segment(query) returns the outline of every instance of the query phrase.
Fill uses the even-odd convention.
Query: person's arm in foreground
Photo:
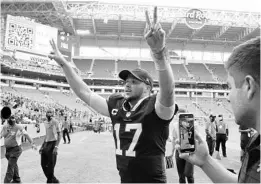
[[[186,159],[186,160],[195,165],[199,166],[214,183],[236,183],[238,182],[237,177],[238,179],[238,176],[229,171],[216,160],[210,156],[208,150],[206,140],[205,142],[196,130],[195,133],[195,143],[196,148],[195,152],[190,154],[188,153],[180,153],[180,158]],[[176,145],[176,149],[178,149],[181,147],[178,145]]]
[[[168,55],[168,51],[166,47],[165,32],[158,21],[157,12],[157,6],[154,9],[153,23],[151,23],[149,18],[148,11],[146,11],[146,19],[148,31],[145,35],[145,38],[150,48],[152,57],[154,61],[156,69],[158,73],[159,79],[159,86],[160,90],[157,96],[156,111],[159,117],[163,119],[168,120],[173,116],[175,108],[174,91],[175,86],[174,77],[170,64],[170,61]]]
[[[61,66],[63,70],[67,80],[70,86],[79,98],[82,100],[98,112],[102,114],[102,115],[109,116],[108,106],[107,105],[106,99],[95,93],[91,91],[91,90],[88,86],[82,79],[75,71],[68,61],[63,57],[53,39],[52,41],[51,39],[50,43],[52,47],[53,51],[48,57],[51,59],[53,59]]]

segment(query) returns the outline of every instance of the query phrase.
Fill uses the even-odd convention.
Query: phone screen
[[[194,115],[192,114],[180,114],[179,117],[179,126],[180,144],[180,151],[183,152],[194,152],[195,150],[194,133]]]

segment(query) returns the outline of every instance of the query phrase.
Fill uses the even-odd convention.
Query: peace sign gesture
[[[59,50],[56,44],[52,38],[50,41],[50,44],[53,50],[48,56],[50,59],[54,59],[60,66],[62,66],[66,63],[64,62],[67,62],[64,58],[60,51]]]
[[[157,7],[155,7],[154,10],[153,22],[151,23],[147,9],[145,13],[146,15],[146,28],[145,39],[146,39],[149,46],[150,46],[151,50],[154,54],[158,53],[164,49],[165,45],[165,32],[158,21],[157,11]]]

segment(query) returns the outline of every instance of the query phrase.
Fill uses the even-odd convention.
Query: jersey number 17
[[[140,123],[135,123],[131,124],[126,124],[124,132],[130,132],[130,130],[136,130],[131,142],[130,146],[129,147],[127,151],[126,149],[126,156],[135,157],[136,153],[134,150],[135,147],[139,139],[140,135],[142,131],[142,124]],[[120,124],[115,124],[114,127],[115,132],[116,136],[116,154],[119,155],[123,155],[123,150],[120,149],[120,138],[119,136]]]

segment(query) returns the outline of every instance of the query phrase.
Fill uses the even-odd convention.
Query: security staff
[[[47,179],[47,183],[59,183],[59,181],[54,175],[54,168],[56,164],[58,148],[61,138],[61,128],[58,122],[58,121],[53,118],[54,114],[54,110],[50,109],[46,112],[47,121],[44,123],[46,131],[46,136],[41,148],[39,151],[41,155],[41,165],[44,173]]]
[[[216,151],[218,151],[219,153],[220,143],[222,146],[223,157],[227,157],[226,150],[226,141],[228,140],[228,136],[229,130],[228,132],[228,127],[227,122],[226,124],[223,120],[223,115],[222,114],[218,115],[218,120],[216,126],[217,131],[216,136]]]

